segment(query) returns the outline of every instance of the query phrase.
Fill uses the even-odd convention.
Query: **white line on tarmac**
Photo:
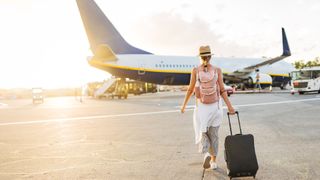
[[[294,100],[280,101],[271,102],[259,103],[248,104],[236,105],[232,105],[235,107],[244,107],[259,106],[270,105],[281,104],[296,103],[300,102],[315,101],[319,101],[320,99],[320,98],[309,98],[307,99]],[[185,107],[188,109],[192,108],[195,108],[194,104],[193,106],[189,106]],[[175,108],[180,108],[180,106],[175,106]],[[226,108],[226,106],[222,107],[225,108]]]
[[[0,126],[18,125],[37,124],[43,123],[58,122],[74,121],[79,120],[83,120],[100,119],[107,118],[122,117],[135,116],[148,115],[157,114],[176,113],[181,111],[179,110],[170,110],[166,111],[158,111],[152,112],[132,113],[124,114],[108,115],[88,116],[78,117],[68,118],[64,118],[48,119],[42,120],[28,121],[16,122],[0,123]],[[320,99],[320,98],[313,98],[311,99],[290,100],[286,101],[269,102],[263,103],[248,104],[238,105],[234,105],[234,107],[243,107],[260,106],[269,105],[280,104],[295,103],[300,102],[315,101],[319,101]],[[187,111],[193,110],[194,106],[188,106],[186,110]],[[180,106],[176,106],[176,108],[180,108]]]
[[[133,113],[124,114],[108,115],[89,116],[78,117],[68,118],[46,119],[44,120],[26,121],[16,122],[0,123],[0,126],[17,125],[35,124],[40,123],[58,122],[62,122],[80,120],[84,120],[97,119],[108,118],[119,117],[136,116],[143,115],[160,114],[171,113],[175,112],[179,112],[181,110],[171,110],[167,111],[161,111],[151,112]]]

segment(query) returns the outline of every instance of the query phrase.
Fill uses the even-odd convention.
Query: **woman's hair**
[[[205,56],[201,56],[200,59],[200,64],[203,64],[205,60],[206,61],[208,62],[206,63],[209,63],[211,59],[211,56]],[[210,57],[209,58],[208,60],[207,57]],[[203,58],[205,57],[206,57],[207,58]]]

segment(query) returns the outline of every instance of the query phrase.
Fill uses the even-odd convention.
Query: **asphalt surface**
[[[224,138],[229,134],[229,129],[226,116],[220,129],[220,145],[218,159],[218,171],[208,170],[203,173],[202,164],[203,156],[197,152],[197,147],[194,143],[194,136],[192,122],[192,117],[194,101],[189,102],[189,109],[183,114],[179,113],[179,105],[183,102],[184,93],[175,92],[169,93],[152,94],[137,96],[131,96],[126,100],[97,100],[85,98],[81,104],[77,98],[46,98],[44,104],[33,105],[31,100],[0,100],[0,179],[184,179],[196,180],[205,179],[228,179],[226,172],[226,166],[223,155]],[[319,94],[299,95],[291,95],[287,93],[265,93],[263,94],[237,94],[230,97],[231,101],[240,113],[243,133],[250,133],[254,135],[259,168],[257,179],[318,179],[320,166],[320,98]],[[233,130],[237,132],[237,125],[234,116],[233,121]]]

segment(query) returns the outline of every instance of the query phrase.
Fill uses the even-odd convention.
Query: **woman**
[[[181,108],[181,112],[184,113],[186,105],[195,89],[196,91],[196,107],[194,111],[193,118],[193,123],[195,132],[195,136],[196,144],[199,144],[199,151],[205,154],[204,159],[203,167],[206,169],[210,168],[217,169],[216,158],[218,151],[218,131],[223,119],[223,111],[221,99],[221,96],[228,108],[229,114],[235,114],[235,111],[230,102],[225,91],[224,86],[222,73],[220,68],[211,65],[210,62],[211,56],[212,54],[209,46],[201,46],[199,50],[199,55],[201,59],[201,64],[197,68],[193,68],[191,73],[191,77],[189,87],[184,100],[183,104]],[[207,74],[207,76],[212,76],[212,81],[214,81],[212,89],[215,89],[216,94],[214,94],[212,103],[204,98],[206,94],[205,95],[201,94],[203,91],[199,90],[204,82],[200,79],[202,74]]]

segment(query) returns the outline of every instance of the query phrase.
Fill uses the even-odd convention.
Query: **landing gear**
[[[244,83],[240,83],[242,84],[239,84],[239,88],[244,91],[246,88],[246,87]]]
[[[283,90],[284,90],[284,86],[285,85],[281,84],[280,89]]]

